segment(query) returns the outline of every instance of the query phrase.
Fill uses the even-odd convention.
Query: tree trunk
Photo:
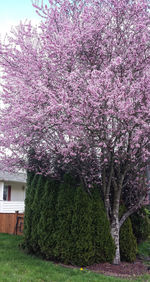
[[[115,243],[116,249],[115,257],[113,263],[116,264],[120,264],[120,255],[119,238],[119,229],[120,231],[119,222],[119,211],[120,201],[121,189],[121,185],[118,185],[118,188],[117,185],[114,181],[115,186],[114,193],[114,198],[112,214],[111,223],[111,234],[113,238]]]
[[[116,251],[113,263],[116,264],[120,264],[120,253],[119,238],[119,219],[117,214],[113,216],[115,217],[114,218],[111,224],[111,234],[114,240],[116,248]]]

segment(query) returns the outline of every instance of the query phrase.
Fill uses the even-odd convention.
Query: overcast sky
[[[31,19],[34,24],[38,23],[38,22],[40,18],[36,13],[34,8],[32,6],[31,0],[0,0],[0,32],[2,36],[12,28],[10,27],[18,24],[20,20]]]

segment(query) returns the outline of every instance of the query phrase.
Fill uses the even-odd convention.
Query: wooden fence
[[[13,234],[22,235],[23,233],[24,216],[24,214],[20,214],[17,212],[15,213],[0,213],[0,233],[4,233]]]

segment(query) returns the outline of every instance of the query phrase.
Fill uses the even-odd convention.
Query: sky
[[[28,19],[32,20],[33,24],[37,24],[40,20],[40,17],[36,14],[35,10],[32,5],[31,0],[0,0],[0,31],[1,37],[4,37],[5,33],[10,31],[11,27],[11,26],[15,26],[19,24],[20,20],[23,20]]]

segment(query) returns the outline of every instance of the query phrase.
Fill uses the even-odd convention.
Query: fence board
[[[20,214],[17,212],[15,213],[0,213],[0,233],[4,233],[13,234],[22,235],[23,229],[24,218],[24,214]],[[17,223],[17,227],[16,225]]]

